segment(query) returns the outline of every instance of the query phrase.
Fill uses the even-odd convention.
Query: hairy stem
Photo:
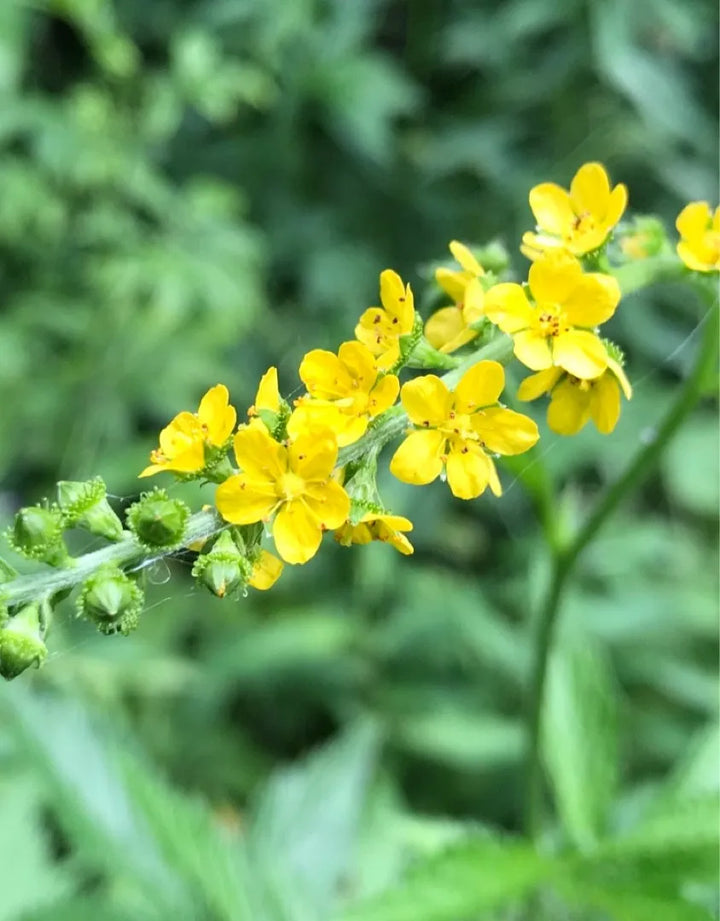
[[[547,590],[540,610],[533,650],[533,659],[528,698],[528,729],[526,767],[526,830],[530,836],[537,837],[541,823],[542,795],[541,747],[542,717],[548,663],[566,586],[579,556],[624,498],[650,474],[671,439],[703,395],[703,385],[712,371],[717,357],[718,325],[718,309],[713,296],[713,303],[704,321],[705,329],[693,369],[657,427],[654,438],[637,451],[622,474],[605,492],[586,521],[569,542],[552,545],[552,567]]]

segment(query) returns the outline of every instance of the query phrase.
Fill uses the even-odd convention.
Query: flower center
[[[538,308],[538,313],[535,319],[534,325],[537,332],[544,338],[555,337],[568,328],[561,311],[554,305],[543,305]]]
[[[469,414],[456,413],[452,411],[444,425],[442,427],[442,431],[453,438],[458,438],[462,440],[479,440],[477,434],[473,428],[471,422],[471,418]]]
[[[593,216],[590,212],[585,211],[577,214],[572,223],[570,233],[566,234],[566,238],[569,243],[574,237],[580,236],[586,233],[590,233],[596,231],[596,223]]]
[[[306,489],[306,484],[304,479],[296,474],[291,472],[287,472],[282,475],[278,481],[279,493],[288,501],[298,498],[304,494]]]

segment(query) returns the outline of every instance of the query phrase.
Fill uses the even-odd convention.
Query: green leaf
[[[338,921],[463,921],[481,912],[512,905],[520,901],[531,889],[550,875],[555,868],[553,863],[526,844],[509,841],[504,842],[484,838],[470,839],[426,860],[416,863],[403,881],[393,888],[365,902],[349,907],[339,916]]]
[[[29,911],[54,901],[69,888],[71,880],[63,874],[62,869],[51,861],[49,841],[45,840],[40,821],[40,810],[42,802],[35,784],[15,777],[11,784],[4,783],[0,791],[0,890],[0,921],[15,921]]]
[[[713,915],[706,909],[698,905],[694,905],[681,898],[654,897],[641,891],[629,890],[610,885],[606,888],[593,888],[580,883],[576,889],[564,887],[563,894],[569,902],[583,909],[598,909],[606,912],[612,921],[713,921]]]
[[[609,668],[599,651],[591,645],[587,637],[564,638],[556,648],[550,660],[543,723],[543,754],[560,816],[566,833],[580,849],[590,849],[599,840],[606,824],[608,811],[615,792],[617,751],[615,692]]]
[[[363,723],[297,766],[276,772],[259,796],[250,825],[248,848],[253,864],[261,874],[266,893],[281,908],[279,917],[293,919],[299,917],[317,918],[327,916],[350,870],[350,863],[358,844],[364,805],[378,750],[378,734],[373,724]],[[305,913],[296,914],[301,906]]]

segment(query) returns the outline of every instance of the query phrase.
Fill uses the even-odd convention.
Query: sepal
[[[127,513],[127,522],[129,527],[139,544],[150,551],[161,550],[169,551],[181,547],[191,509],[181,500],[170,498],[166,490],[156,489],[142,495],[140,499],[130,507]]]
[[[47,648],[44,641],[43,606],[47,606],[47,602],[33,602],[20,609],[18,613],[6,621],[0,630],[0,674],[7,680],[14,679],[31,666],[40,667],[47,655]]]
[[[134,581],[115,565],[110,564],[99,569],[84,581],[77,603],[77,616],[86,618],[95,624],[99,631],[105,634],[121,633],[126,636],[137,627],[144,600],[143,590]]]
[[[57,487],[59,504],[63,518],[63,522],[66,527],[83,527],[93,534],[104,537],[111,541],[119,541],[123,535],[123,528],[121,520],[112,509],[106,497],[106,485],[100,476],[87,481],[60,481]]]

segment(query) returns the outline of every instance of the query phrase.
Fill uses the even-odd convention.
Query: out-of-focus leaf
[[[364,903],[349,906],[339,917],[339,921],[450,921],[474,917],[484,912],[519,903],[530,890],[553,872],[554,865],[526,844],[480,839],[463,842],[412,866],[400,883]]]
[[[0,921],[13,921],[61,897],[72,885],[72,876],[63,874],[63,868],[52,863],[49,840],[44,835],[40,819],[41,800],[35,785],[16,777],[0,786],[0,905]]]
[[[543,755],[552,785],[558,810],[567,834],[579,848],[588,849],[595,845],[605,829],[609,808],[615,793],[617,770],[616,705],[612,676],[607,663],[588,637],[565,637],[557,646],[550,659],[543,719]]]
[[[720,502],[720,440],[716,417],[702,414],[689,421],[678,433],[669,446],[663,460],[663,474],[669,494],[679,506],[693,513],[705,516],[714,516]]]
[[[261,869],[263,900],[283,907],[287,918],[325,918],[342,892],[344,883],[351,875],[351,860],[358,845],[365,799],[378,751],[378,735],[374,725],[363,723],[350,730],[346,735],[312,756],[303,764],[277,772],[262,791],[252,814],[248,847],[252,860]]]

